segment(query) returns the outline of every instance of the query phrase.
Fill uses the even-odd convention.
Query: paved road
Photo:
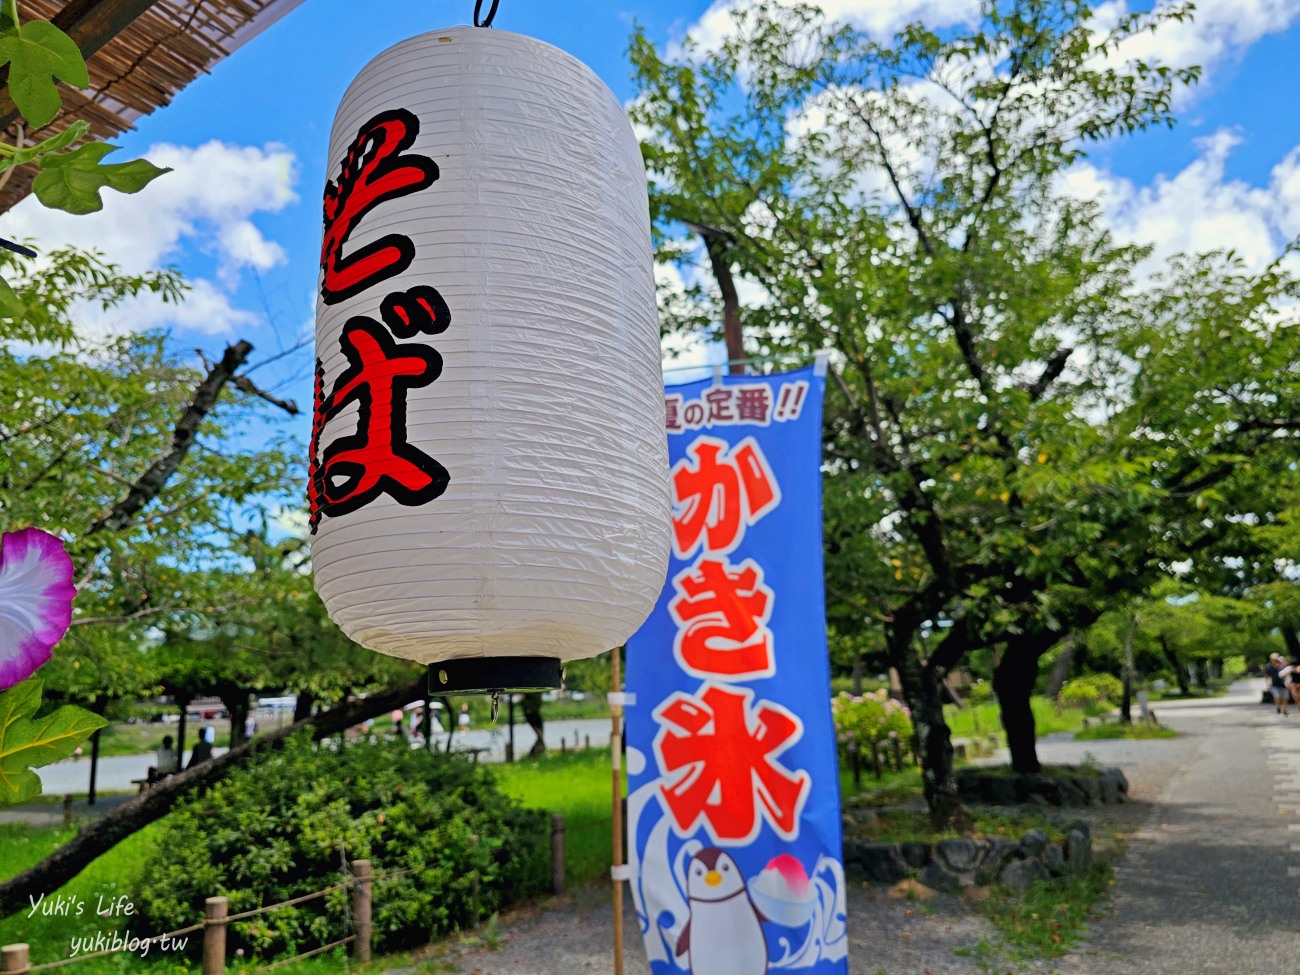
[[[544,723],[544,734],[547,747],[556,751],[578,747],[608,748],[611,722],[604,718],[553,721]],[[99,761],[97,791],[104,792],[135,790],[132,780],[146,777],[147,769],[156,762],[152,754],[103,758]],[[67,760],[37,770],[45,795],[86,794],[89,785],[90,761],[84,757],[78,760]],[[451,744],[454,750],[483,749],[480,759],[493,762],[504,762],[509,733],[503,717],[497,725],[458,730],[452,735]],[[519,756],[525,756],[537,738],[525,723],[514,726],[515,753]],[[436,748],[445,748],[448,736],[444,734],[433,737]],[[226,749],[214,749],[214,754],[222,754]]]
[[[1300,966],[1300,780],[1300,713],[1285,718],[1259,703],[1260,681],[1240,681],[1226,698],[1154,705],[1160,720],[1180,732],[1178,739],[1160,742],[1081,742],[1048,740],[1039,749],[1044,761],[1078,761],[1088,749],[1103,763],[1125,766],[1137,797],[1154,802],[1146,825],[1134,838],[1117,876],[1113,911],[1093,927],[1085,947],[1057,965],[1066,975],[1296,975]]]

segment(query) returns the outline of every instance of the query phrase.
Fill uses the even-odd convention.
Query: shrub
[[[256,765],[235,773],[193,804],[169,818],[145,874],[148,879],[137,903],[160,932],[191,924],[201,916],[205,897],[227,895],[232,915],[337,885],[342,863],[368,857],[375,874],[395,873],[373,885],[373,933],[377,952],[399,951],[480,921],[508,902],[542,890],[549,877],[549,821],[544,813],[523,808],[499,792],[488,770],[459,758],[410,749],[400,742],[355,742],[336,749],[314,745],[304,735]],[[231,950],[242,948],[262,958],[294,953],[345,938],[349,891],[343,888],[318,899],[230,924]]]
[[[1117,703],[1123,696],[1123,683],[1118,678],[1105,673],[1087,675],[1070,681],[1061,690],[1059,700],[1062,706],[1077,709],[1086,709],[1100,705]]]
[[[890,698],[885,690],[881,689],[874,692],[856,696],[844,691],[832,698],[832,712],[839,740],[843,743],[853,741],[861,744],[884,741],[895,735],[905,744],[910,742],[913,734],[909,709]]]
[[[992,700],[993,694],[992,682],[980,679],[969,686],[966,692],[967,696],[967,702],[972,705],[978,705],[986,703]]]

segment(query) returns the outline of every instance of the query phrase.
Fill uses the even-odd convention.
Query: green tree
[[[1065,634],[1093,622],[1114,601],[1146,590],[1171,562],[1218,536],[1231,511],[1232,459],[1249,452],[1277,473],[1285,471],[1296,402],[1296,331],[1278,310],[1298,289],[1280,265],[1249,276],[1230,254],[1184,259],[1151,281],[1134,274],[1148,252],[1113,240],[1093,204],[1066,195],[1060,177],[1093,143],[1172,121],[1171,96],[1199,72],[1124,58],[1126,39],[1191,15],[1187,5],[1134,14],[1101,31],[1083,3],[989,0],[976,27],[935,33],[913,24],[887,45],[825,20],[819,10],[762,1],[736,13],[734,34],[714,51],[686,44],[678,61],[666,61],[638,34],[631,49],[639,92],[631,113],[641,126],[661,258],[685,264],[698,257],[692,226],[723,235],[729,266],[764,293],[744,314],[749,353],[834,350],[827,428],[828,591],[839,612],[882,630],[889,662],[899,669],[916,726],[927,799],[936,823],[962,820],[940,697],[943,677],[974,648],[999,649],[998,691],[1017,769],[1037,768],[1029,698],[1040,657]],[[712,290],[698,284],[663,304],[667,330],[696,331],[721,317]]]

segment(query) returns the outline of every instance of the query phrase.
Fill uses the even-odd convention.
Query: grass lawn
[[[565,816],[565,868],[567,885],[579,885],[607,877],[612,854],[612,776],[609,752],[603,748],[563,754],[550,754],[539,760],[524,760],[508,765],[491,766],[503,791],[529,807],[560,813]],[[624,793],[626,789],[626,776],[624,772]]]
[[[1162,739],[1173,738],[1178,735],[1172,728],[1147,721],[1135,721],[1129,724],[1118,722],[1106,722],[1077,731],[1074,737],[1079,740],[1130,739]]]
[[[59,890],[46,892],[45,904],[55,903],[58,898],[72,905],[68,914],[46,914],[30,908],[0,921],[0,944],[24,942],[31,946],[31,963],[38,964],[70,958],[74,938],[94,938],[96,934],[129,930],[132,937],[162,932],[143,932],[138,924],[132,929],[131,918],[103,918],[96,913],[101,903],[107,904],[123,894],[130,900],[140,885],[143,863],[160,827],[156,823],[123,841]],[[0,826],[0,877],[7,878],[32,866],[74,835],[73,828],[41,829],[17,825]],[[120,954],[77,964],[77,975],[99,975],[133,970],[150,963],[135,956]],[[175,956],[149,967],[163,974],[198,969],[196,964]]]
[[[954,738],[985,736],[996,734],[1005,742],[998,705],[992,701],[978,705],[967,705],[960,709],[951,704],[944,707],[945,719]],[[1038,736],[1076,730],[1081,727],[1085,712],[1073,709],[1059,709],[1054,701],[1037,695],[1030,700]]]

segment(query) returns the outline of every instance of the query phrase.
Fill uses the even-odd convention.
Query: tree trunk
[[[1132,690],[1134,671],[1133,641],[1138,624],[1138,617],[1134,614],[1126,631],[1124,646],[1123,669],[1123,686],[1121,706],[1121,722],[1126,725],[1132,723]]]
[[[317,741],[424,696],[428,679],[423,673],[411,682],[344,705],[257,738],[216,758],[169,777],[83,828],[77,835],[38,864],[0,885],[0,918],[28,908],[32,900],[67,883],[103,853],[148,824],[164,816],[195,789],[207,787],[225,777],[232,770],[280,745],[287,736],[308,728]]]
[[[90,775],[88,791],[87,804],[91,806],[95,805],[97,800],[97,780],[100,744],[100,736],[102,729],[97,729],[91,737]],[[95,699],[90,709],[94,713],[102,717],[107,706],[108,698],[103,695],[98,695]]]
[[[218,695],[229,713],[230,727],[229,747],[234,748],[245,741],[245,722],[249,712],[249,693],[246,689],[230,687],[225,687],[218,690]]]
[[[973,822],[961,802],[953,774],[953,750],[950,734],[943,713],[943,674],[921,663],[915,655],[904,649],[900,655],[895,651],[894,658],[900,662],[899,671],[903,692],[910,708],[921,762],[924,793],[934,829],[941,830],[951,827],[963,832],[971,828]]]
[[[1163,655],[1173,670],[1179,687],[1180,693],[1183,697],[1189,697],[1191,692],[1187,672],[1180,660],[1177,653],[1165,637],[1161,636],[1159,640]]]
[[[536,735],[536,739],[529,752],[529,757],[536,758],[544,754],[546,750],[543,734],[544,726],[542,714],[542,698],[540,692],[524,693],[522,704],[523,714],[527,723]]]
[[[1069,638],[1053,665],[1044,692],[1044,696],[1054,700],[1059,694],[1070,673],[1071,663],[1075,655],[1077,640]]]
[[[1293,661],[1300,660],[1300,634],[1296,630],[1289,626],[1284,625],[1280,627],[1285,646],[1287,653],[1288,660]]]
[[[294,708],[293,721],[297,722],[305,720],[311,715],[315,700],[314,694],[309,691],[302,691],[297,694]]]
[[[994,672],[993,687],[998,699],[1002,723],[1006,734],[1012,769],[1019,774],[1032,774],[1042,770],[1036,752],[1036,725],[1031,704],[1031,700],[1038,672],[1038,661],[1042,651],[1024,637],[1011,637]]]

